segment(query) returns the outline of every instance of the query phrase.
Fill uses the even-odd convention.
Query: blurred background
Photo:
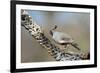
[[[78,42],[80,49],[81,47],[82,52],[86,53],[89,52],[90,44],[90,14],[88,13],[84,13],[80,12],[82,13],[77,12],[79,13],[71,12],[62,12],[58,11],[60,12],[52,11],[38,11],[30,10],[26,10],[33,19],[33,21],[35,21],[41,28],[45,35],[46,36],[51,40],[53,44],[57,45],[58,47],[63,48],[63,46],[59,45],[53,41],[52,37],[49,33],[49,31],[55,26],[53,25],[57,25],[59,27],[56,30],[70,35],[75,41],[77,44]],[[24,27],[21,27],[21,61],[22,63],[31,62],[42,62],[51,61],[55,61],[55,59],[51,56],[49,54],[46,49],[41,46],[28,32]],[[64,50],[67,52],[68,51],[79,52],[76,49],[71,46],[70,45],[69,49]]]

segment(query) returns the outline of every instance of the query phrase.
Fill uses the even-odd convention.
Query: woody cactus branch
[[[43,46],[46,50],[47,48],[47,52],[54,58],[55,58],[56,61],[64,61],[71,60],[69,61],[76,60],[82,60],[83,59],[81,55],[79,54],[66,53],[60,50],[60,48],[53,44],[51,42],[44,34],[41,29],[39,25],[38,25],[34,22],[33,21],[31,16],[27,13],[25,12],[27,11],[22,10],[21,15],[21,25],[26,28],[27,32],[28,30],[30,35],[31,34],[33,37],[34,38],[35,38],[38,43],[42,45],[40,46]]]

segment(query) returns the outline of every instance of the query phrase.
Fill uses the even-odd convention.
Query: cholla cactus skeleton
[[[61,61],[74,60],[81,60],[82,58],[80,54],[68,53],[66,53],[60,50],[60,48],[51,43],[51,42],[43,33],[39,25],[38,25],[34,22],[33,21],[31,16],[29,15],[28,14],[25,10],[22,10],[21,15],[21,25],[25,27],[29,32],[39,43],[40,44],[42,44],[40,45],[47,49],[48,53],[55,58],[56,61]]]

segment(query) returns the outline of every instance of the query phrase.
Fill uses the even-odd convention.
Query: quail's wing
[[[53,35],[53,39],[58,42],[61,43],[69,43],[73,42],[73,39],[68,35],[62,32],[55,32]]]
[[[62,40],[66,42],[66,43],[70,43],[74,41],[71,36],[65,33],[62,33],[61,41]]]

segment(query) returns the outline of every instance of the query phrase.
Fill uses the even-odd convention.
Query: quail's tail
[[[78,47],[78,44],[76,43],[72,43],[70,44],[78,50],[82,50]]]

